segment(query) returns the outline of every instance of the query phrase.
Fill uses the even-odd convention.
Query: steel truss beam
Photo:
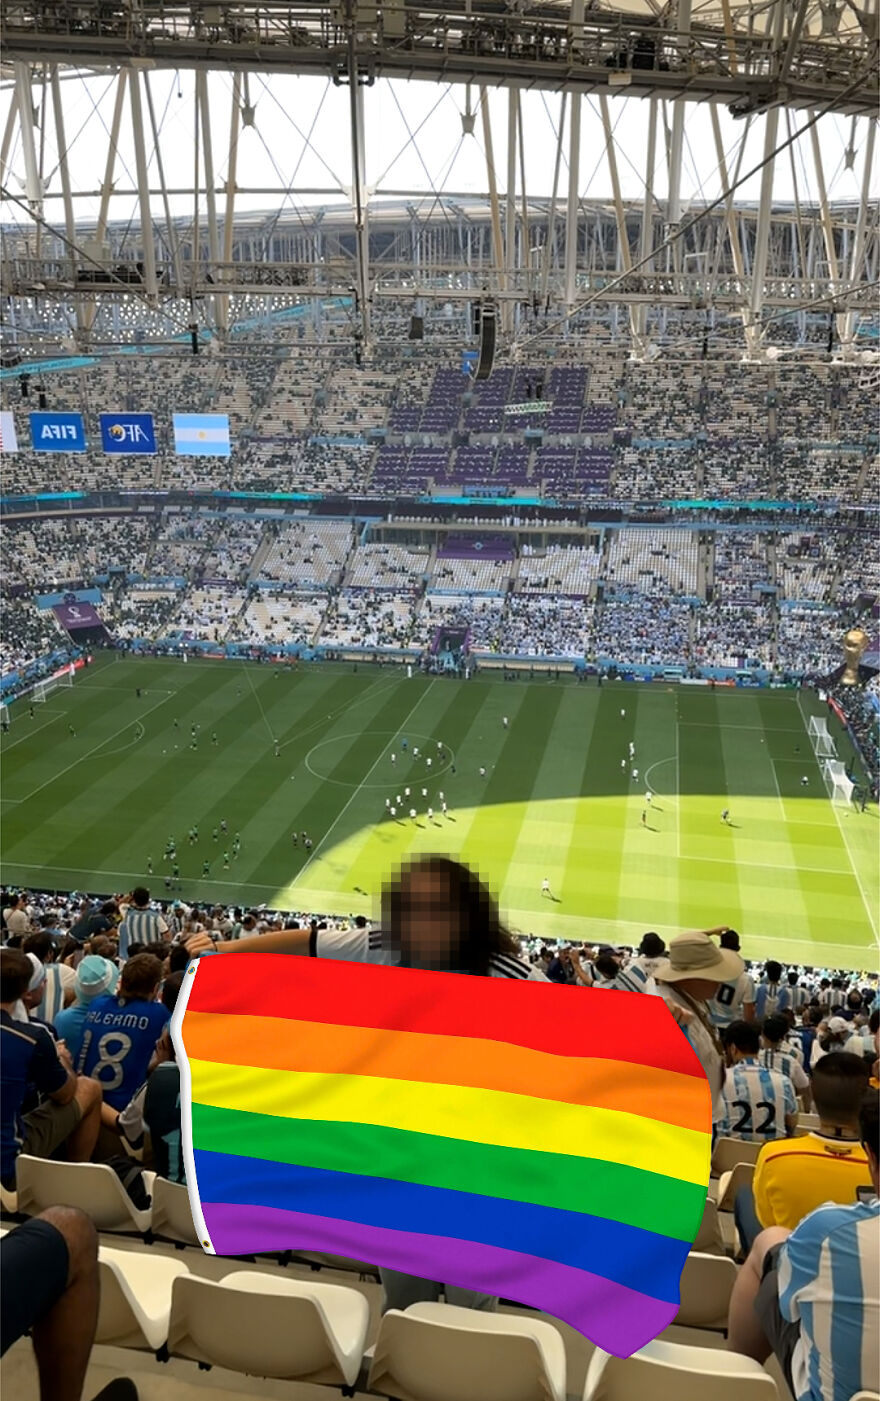
[[[372,76],[503,86],[509,85],[585,93],[624,89],[633,96],[730,103],[740,115],[781,103],[791,107],[812,107],[831,102],[837,111],[874,115],[878,101],[876,38],[870,38],[870,25],[852,27],[844,44],[836,34],[820,39],[803,34],[803,8],[799,7],[787,35],[782,20],[765,33],[739,32],[730,24],[695,23],[688,26],[664,12],[655,16],[594,9],[575,22],[564,4],[524,13],[506,12],[491,4],[460,0],[451,6],[411,5],[401,15],[382,5],[308,6],[293,0],[219,2],[207,8],[157,0],[136,0],[122,8],[91,0],[64,7],[53,0],[4,0],[0,36],[6,58],[104,66],[134,59],[169,68],[220,68],[314,74],[335,79],[352,63]]]

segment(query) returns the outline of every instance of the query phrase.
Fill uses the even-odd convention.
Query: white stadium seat
[[[119,1250],[102,1246],[99,1251],[100,1299],[96,1343],[156,1352],[166,1343],[174,1280],[188,1273],[185,1263],[144,1250]]]
[[[468,1309],[440,1303],[418,1303],[404,1311],[391,1310],[382,1318],[369,1375],[369,1390],[404,1401],[514,1401],[566,1401],[566,1358],[562,1335],[545,1320]]]
[[[780,1401],[778,1389],[772,1377],[754,1360],[731,1352],[655,1340],[628,1359],[619,1359],[598,1350],[593,1355],[588,1370],[582,1401]]]
[[[151,1232],[160,1238],[191,1245],[201,1245],[193,1223],[187,1186],[169,1182],[158,1175],[153,1184],[152,1193]]]
[[[686,1259],[680,1282],[681,1306],[674,1322],[680,1326],[726,1331],[730,1296],[737,1277],[737,1266],[727,1256],[709,1255],[692,1251]]]
[[[169,1355],[188,1358],[260,1377],[352,1387],[360,1372],[369,1320],[369,1303],[359,1291],[342,1286],[294,1280],[248,1270],[229,1274],[220,1283],[187,1275],[174,1280],[168,1338]]]
[[[18,1208],[22,1213],[33,1216],[50,1207],[61,1205],[77,1207],[92,1219],[97,1228],[102,1231],[144,1235],[150,1229],[151,1209],[140,1210],[136,1208],[112,1168],[104,1164],[72,1164],[37,1158],[22,1154],[17,1159]],[[144,1173],[149,1192],[154,1174]]]
[[[737,1194],[742,1187],[750,1186],[754,1176],[755,1164],[750,1162],[740,1162],[731,1170],[723,1173],[718,1180],[717,1195],[717,1207],[719,1212],[732,1212]]]
[[[762,1144],[741,1139],[724,1137],[717,1140],[712,1155],[711,1176],[716,1179],[726,1172],[731,1171],[739,1163],[755,1163]]]

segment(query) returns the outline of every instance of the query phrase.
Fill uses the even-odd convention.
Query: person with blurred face
[[[474,871],[463,864],[444,856],[422,855],[404,864],[395,879],[383,889],[381,930],[355,926],[347,930],[291,929],[217,945],[216,951],[205,933],[186,940],[187,952],[194,954],[266,951],[335,958],[457,974],[548,982],[542,970],[520,958],[518,945],[502,924],[495,900]],[[383,1310],[404,1309],[417,1302],[438,1300],[442,1292],[448,1303],[485,1310],[495,1310],[499,1299],[441,1281],[428,1280],[382,1268]]]

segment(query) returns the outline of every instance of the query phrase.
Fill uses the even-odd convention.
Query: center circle
[[[366,730],[330,737],[315,744],[305,757],[305,766],[312,775],[322,781],[354,789],[390,789],[396,785],[402,791],[401,785],[418,783],[420,787],[448,771],[455,758],[450,746],[443,743],[444,759],[438,764],[436,760],[436,738],[413,732]],[[374,777],[380,756],[377,755],[366,779],[360,781],[337,778],[322,769],[333,769],[332,747],[341,745],[349,739],[366,740],[374,736],[385,741],[382,747],[387,752],[383,759],[386,775],[382,780]],[[389,741],[399,737],[408,739],[408,748],[404,751],[398,746],[392,751]],[[316,758],[324,750],[331,750],[331,756]],[[397,762],[392,765],[390,757],[391,751],[397,755]],[[417,758],[413,755],[414,741],[420,752]],[[427,769],[426,758],[432,758],[432,767]]]

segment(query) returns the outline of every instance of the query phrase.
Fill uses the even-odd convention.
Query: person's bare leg
[[[729,1308],[727,1350],[747,1356],[763,1364],[772,1350],[755,1310],[755,1301],[760,1287],[765,1256],[769,1249],[787,1238],[791,1231],[781,1227],[769,1227],[758,1235],[746,1260],[740,1270],[732,1292]]]
[[[101,1125],[101,1115],[103,1096],[100,1084],[89,1077],[79,1077],[75,1098],[82,1108],[82,1117],[76,1128],[65,1141],[70,1162],[90,1162],[94,1152]]]
[[[78,1209],[54,1206],[41,1213],[41,1218],[51,1224],[63,1235],[68,1247],[69,1261],[67,1288],[52,1308],[32,1328],[32,1341],[39,1373],[41,1401],[80,1401],[97,1324],[99,1296],[98,1255],[98,1236],[92,1221]]]

